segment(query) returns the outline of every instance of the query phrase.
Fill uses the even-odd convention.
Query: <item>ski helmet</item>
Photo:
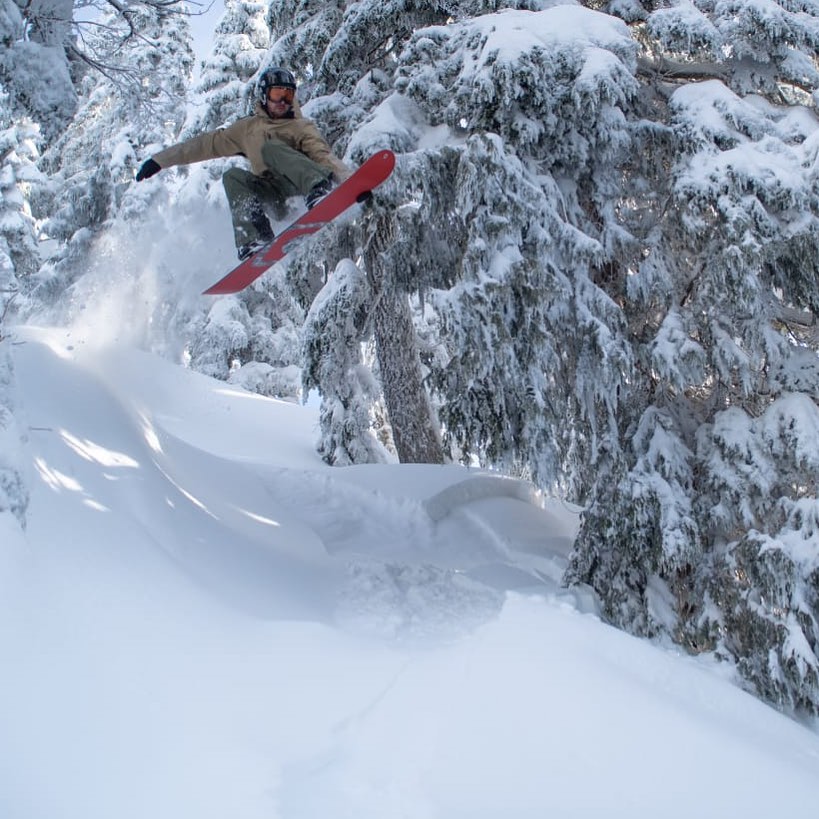
[[[270,67],[265,70],[260,77],[258,84],[260,100],[264,103],[267,97],[267,93],[270,88],[277,87],[289,88],[295,91],[296,87],[295,77],[290,71],[280,67]]]

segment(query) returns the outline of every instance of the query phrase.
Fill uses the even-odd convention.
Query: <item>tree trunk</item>
[[[374,334],[384,396],[395,445],[401,463],[444,463],[444,453],[437,421],[434,417],[423,382],[412,317],[407,296],[396,290],[384,269],[382,252],[391,244],[392,226],[388,217],[381,215],[376,218],[373,233],[365,254],[366,263],[374,300]]]

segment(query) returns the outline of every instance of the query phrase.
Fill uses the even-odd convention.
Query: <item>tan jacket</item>
[[[332,171],[337,181],[343,181],[352,173],[343,162],[334,156],[329,146],[320,134],[312,120],[302,117],[296,105],[294,118],[274,119],[268,116],[262,104],[258,102],[253,115],[238,120],[226,128],[210,131],[169,147],[155,154],[152,158],[163,168],[194,163],[210,159],[241,155],[247,158],[255,175],[262,176],[267,170],[262,158],[261,150],[264,142],[272,138],[277,138],[304,154],[317,163]]]

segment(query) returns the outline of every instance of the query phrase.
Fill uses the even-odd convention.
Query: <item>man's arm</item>
[[[153,159],[163,168],[179,165],[185,165],[216,158],[234,156],[242,153],[242,147],[235,138],[232,132],[232,127],[208,132],[169,147],[154,155]]]
[[[137,175],[137,182],[148,178],[164,168],[181,165],[185,165],[216,158],[234,156],[243,154],[242,147],[237,140],[233,131],[233,125],[227,128],[214,130],[173,145],[157,153],[143,164]]]

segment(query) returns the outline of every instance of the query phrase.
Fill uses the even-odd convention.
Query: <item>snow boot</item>
[[[325,179],[313,186],[305,197],[305,204],[310,211],[318,202],[332,190],[332,184],[330,180]]]

